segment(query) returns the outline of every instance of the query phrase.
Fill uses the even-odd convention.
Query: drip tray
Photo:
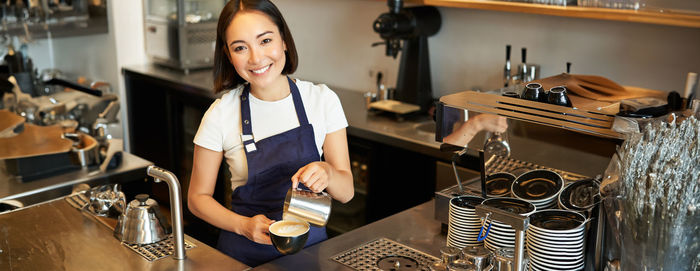
[[[380,238],[340,253],[330,258],[333,260],[356,270],[418,270],[429,271],[429,265],[439,259],[433,256],[386,238]]]
[[[167,257],[173,254],[174,251],[173,236],[171,235],[166,239],[155,243],[142,245],[122,243],[125,246],[129,248],[144,258],[149,261],[153,261]],[[185,250],[187,250],[196,247],[195,245],[185,239]]]
[[[89,204],[89,200],[87,196],[85,195],[85,191],[82,191],[82,192],[71,195],[64,198],[66,202],[70,203],[69,204],[77,209],[83,209]]]
[[[155,243],[139,245],[137,244],[129,244],[122,242],[123,245],[129,248],[144,258],[149,261],[153,261],[167,257],[173,254],[174,250],[173,237],[171,233],[168,238]],[[80,210],[85,210],[89,203],[89,198],[85,195],[85,191],[65,197],[65,200],[72,206]],[[186,250],[197,247],[193,243],[186,240],[186,237],[184,241]],[[103,221],[98,219],[102,223],[113,229],[113,225],[111,226]],[[94,216],[94,214],[88,211],[88,212]]]

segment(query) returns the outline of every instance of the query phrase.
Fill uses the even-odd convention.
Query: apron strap
[[[242,93],[240,96],[241,104],[242,131],[241,138],[243,144],[245,148],[246,152],[251,152],[256,150],[256,149],[252,132],[251,118],[250,109],[249,96],[250,88],[250,84],[246,84]]]
[[[249,98],[250,88],[250,84],[246,84],[243,91],[240,96],[241,104],[242,132],[241,139],[245,148],[246,152],[252,152],[256,150],[255,143],[252,131],[252,127]],[[295,109],[300,126],[308,125],[309,124],[307,116],[301,99],[301,95],[296,84],[288,77],[287,78]]]
[[[296,112],[300,125],[301,126],[303,126],[309,124],[308,120],[303,103],[301,99],[301,96],[297,86],[289,77],[287,77],[289,85],[290,85],[290,91],[292,95],[293,100]]]

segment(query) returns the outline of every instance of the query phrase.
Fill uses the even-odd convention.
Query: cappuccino
[[[306,233],[309,229],[309,225],[305,223],[301,222],[293,221],[282,220],[274,223],[269,227],[269,231],[274,234],[278,236],[289,237],[297,236]]]

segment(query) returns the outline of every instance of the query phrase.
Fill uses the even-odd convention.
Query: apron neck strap
[[[250,91],[250,84],[246,84],[243,91],[240,96],[241,102],[242,133],[241,137],[245,145],[247,141],[253,142],[252,125],[251,118],[249,97]],[[302,102],[300,93],[296,84],[287,76],[287,80],[290,87],[290,93],[291,93],[297,117],[301,126],[309,124],[307,116]]]

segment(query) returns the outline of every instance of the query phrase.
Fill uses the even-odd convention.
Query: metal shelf
[[[48,32],[50,32],[52,38],[80,36],[108,33],[108,23],[106,17],[99,17],[95,18],[90,18],[86,20],[79,20],[68,22],[53,24],[46,24],[42,23],[27,25],[32,39],[44,39],[48,37]],[[0,31],[0,33],[6,33],[11,36],[25,36],[24,25],[14,25],[8,26],[8,30]]]
[[[483,93],[472,91],[466,91],[440,97],[440,101],[448,106],[484,113],[490,113],[510,118],[555,127],[562,128],[582,133],[611,138],[619,139],[623,139],[623,135],[612,130],[614,116],[593,111],[567,107],[509,97],[488,93]]]

